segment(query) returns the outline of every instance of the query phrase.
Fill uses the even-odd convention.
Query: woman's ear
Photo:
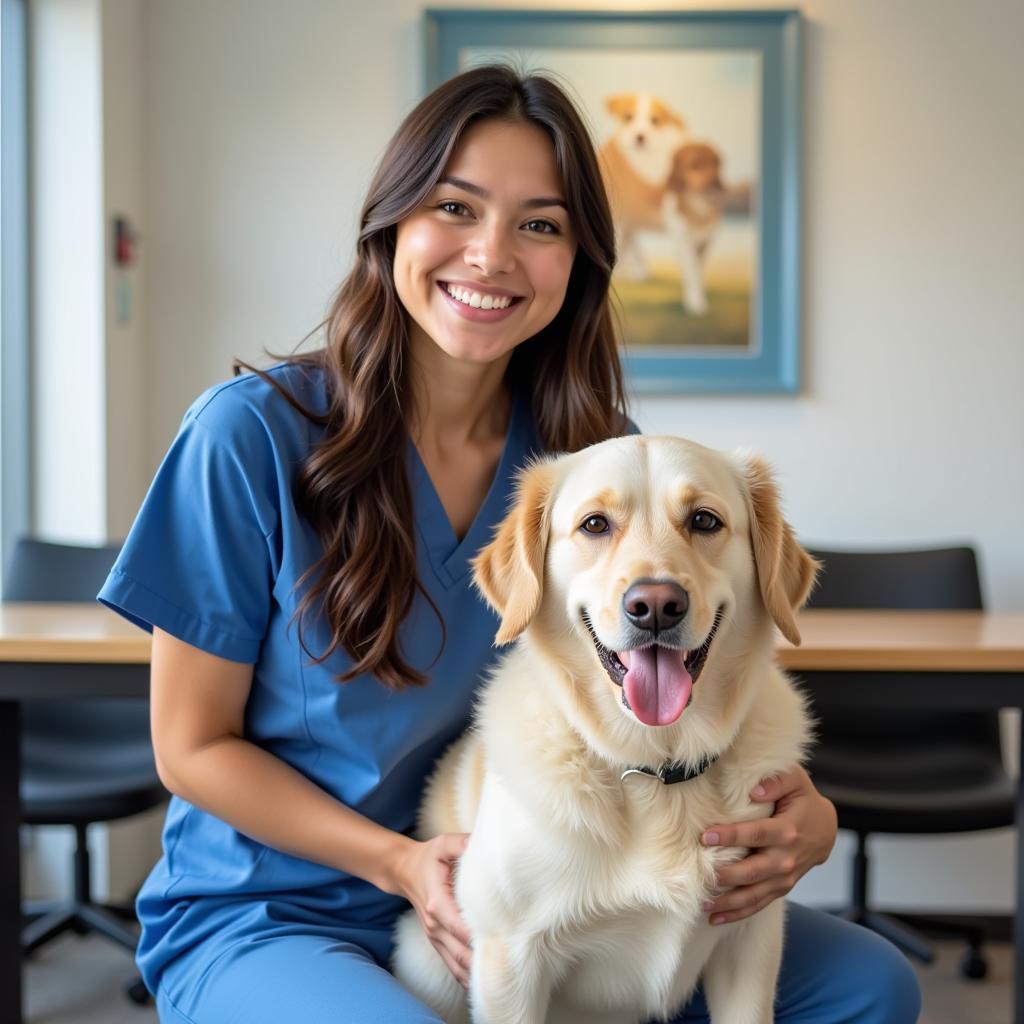
[[[551,461],[530,464],[521,472],[517,484],[514,505],[497,529],[494,540],[473,559],[474,577],[477,588],[501,617],[501,624],[495,638],[495,644],[506,645],[516,639],[527,627],[539,608],[542,595],[550,502],[554,487],[555,472]]]
[[[767,610],[783,635],[794,645],[800,645],[800,635],[795,623],[795,613],[804,605],[820,566],[798,543],[791,528],[782,515],[778,491],[770,470],[762,459],[752,455],[744,460],[752,545],[762,599]]]

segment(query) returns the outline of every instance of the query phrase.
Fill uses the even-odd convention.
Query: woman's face
[[[464,134],[439,182],[422,206],[398,224],[393,272],[398,294],[409,316],[412,345],[432,344],[457,361],[493,363],[551,322],[563,303],[577,246],[550,140],[544,131],[529,123],[488,120],[477,123]]]

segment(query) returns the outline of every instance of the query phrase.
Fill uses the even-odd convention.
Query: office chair
[[[817,788],[835,803],[840,827],[856,832],[857,846],[853,862],[852,905],[843,915],[876,931],[927,964],[935,957],[925,942],[903,925],[867,906],[868,878],[867,836],[872,833],[951,833],[1009,826],[1014,823],[1014,785],[1003,765],[998,712],[955,710],[880,711],[868,707],[831,714],[827,708],[814,710],[819,717],[818,739],[810,770]],[[972,547],[955,547],[931,550],[872,552],[810,551],[824,565],[809,608],[980,610],[982,603],[976,558]],[[963,977],[984,978],[988,967],[981,950],[984,933],[982,926],[931,921],[931,928],[965,935],[969,944],[960,966]],[[857,687],[850,673],[813,673],[823,686]]]
[[[136,920],[133,908],[97,904],[91,896],[88,825],[125,818],[160,805],[168,797],[157,775],[151,745],[147,702],[142,700],[26,700],[21,707],[21,820],[28,825],[70,825],[75,829],[76,841],[73,863],[74,890],[71,902],[25,905],[27,922],[22,932],[23,952],[30,953],[69,929],[81,935],[94,930],[133,952],[138,944],[135,931],[124,922]],[[22,539],[16,543],[7,574],[4,599],[23,602],[93,602],[121,546],[88,547]],[[126,985],[126,994],[138,1003],[149,999],[139,979]]]

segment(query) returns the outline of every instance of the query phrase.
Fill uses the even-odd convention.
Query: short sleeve
[[[264,426],[244,405],[233,411],[228,400],[204,423],[193,406],[159,469],[125,543],[97,599],[147,631],[157,627],[200,649],[238,662],[255,663],[267,628],[275,573],[273,535],[280,518],[275,512],[276,466]]]

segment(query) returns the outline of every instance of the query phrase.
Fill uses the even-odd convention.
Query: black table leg
[[[1024,742],[1018,752],[1018,779],[1016,809],[1016,888],[1013,938],[1014,942],[1012,967],[1013,1003],[1014,1007],[1013,1018],[1014,1024],[1024,1024],[1024,843],[1021,838],[1020,828],[1024,823]]]
[[[22,1024],[22,1015],[21,890],[19,825],[20,820],[19,780],[20,770],[19,741],[19,705],[16,701],[0,700],[0,1024]]]

